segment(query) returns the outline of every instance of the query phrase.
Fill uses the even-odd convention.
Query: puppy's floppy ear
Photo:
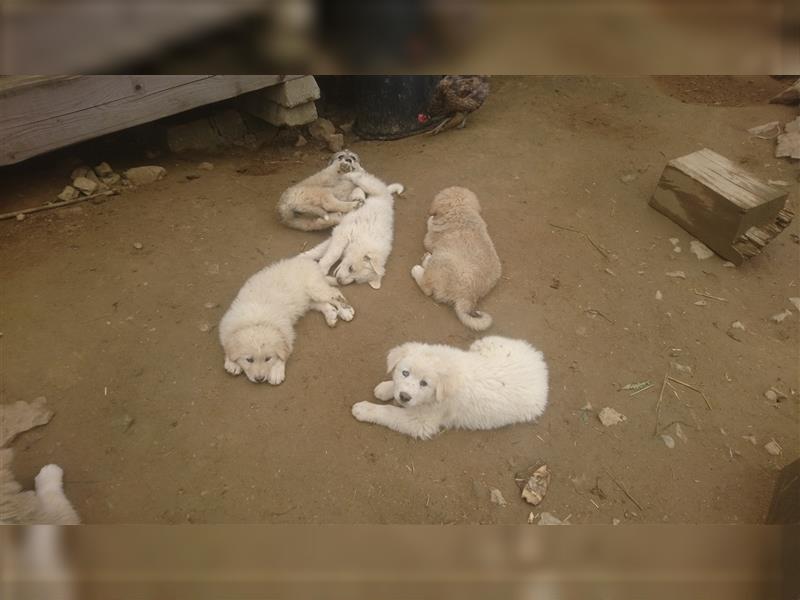
[[[291,351],[291,346],[288,340],[284,337],[279,330],[277,337],[275,352],[277,357],[282,361],[286,362]]]
[[[403,358],[408,355],[412,348],[410,343],[406,343],[392,349],[387,356],[387,373],[390,373]]]
[[[364,255],[364,260],[369,263],[370,266],[375,273],[381,277],[385,276],[385,268],[377,261],[375,257],[369,254]]]

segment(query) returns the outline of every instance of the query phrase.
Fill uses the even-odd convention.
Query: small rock
[[[558,518],[548,512],[541,513],[539,518],[538,525],[568,525],[569,523]]]
[[[295,142],[295,147],[302,147],[306,145],[307,145],[308,141],[307,140],[302,134],[298,134],[297,140]]]
[[[332,122],[324,118],[319,118],[308,126],[308,132],[313,139],[320,141],[326,141],[328,137],[336,133],[336,129]]]
[[[207,323],[202,323],[199,327],[199,331],[206,333],[210,331],[211,330],[211,326]]]
[[[726,262],[723,262],[722,266],[726,268],[734,268],[737,266],[732,262],[728,261],[724,261]]]
[[[687,365],[680,364],[675,362],[672,362],[672,366],[678,371],[681,373],[690,374],[692,374],[693,371],[691,367]]]
[[[772,139],[781,133],[781,123],[778,121],[773,121],[761,125],[750,128],[746,131],[751,134],[762,139]]]
[[[490,491],[490,501],[493,503],[502,507],[506,507],[507,503],[499,489],[493,488]]]
[[[663,299],[663,295],[661,291],[659,290],[657,290],[655,294],[655,299],[660,301],[661,300]]]
[[[768,389],[768,390],[764,392],[764,396],[768,401],[773,402],[777,401],[778,397],[778,394],[772,389]]]
[[[773,439],[764,446],[764,447],[769,454],[774,456],[778,456],[782,453],[782,449],[780,445]]]
[[[344,145],[344,139],[343,135],[339,133],[328,136],[325,140],[327,148],[332,152],[339,152],[343,149]]]
[[[666,273],[667,278],[668,277],[675,278],[686,279],[686,275],[685,272],[681,271],[672,271]]]
[[[800,312],[800,297],[790,297],[788,302],[792,303],[797,311]]]
[[[110,165],[106,162],[101,162],[100,164],[94,167],[94,171],[98,177],[102,178],[107,177],[113,174],[113,170]]]
[[[613,518],[612,521],[612,525],[614,526],[618,526],[621,522],[621,520],[617,518]]]
[[[742,330],[742,331],[746,330],[746,329],[743,323],[739,321],[735,321],[731,324],[731,328],[736,329]]]
[[[604,407],[598,414],[598,418],[603,425],[607,427],[621,423],[627,420],[627,417],[626,417],[612,408],[608,407]]]
[[[757,440],[755,436],[751,434],[747,435],[742,436],[743,439],[750,442],[751,444],[755,445],[757,444]]]
[[[133,245],[134,248],[138,250],[139,250],[143,249],[143,244],[140,242],[134,242]]]
[[[90,170],[87,166],[80,166],[76,168],[71,172],[70,179],[72,180],[76,179],[80,177],[86,177]]]
[[[73,180],[73,186],[79,190],[86,195],[90,195],[96,191],[99,186],[98,182],[92,180],[86,177],[78,177]]]
[[[674,246],[677,246],[679,243],[679,238],[676,238],[672,237],[674,238],[669,238],[670,243]]]
[[[72,186],[68,185],[64,187],[61,193],[57,195],[58,199],[65,202],[73,200],[80,196],[80,192]]]
[[[203,306],[207,309],[211,309],[215,308],[219,306],[219,304],[215,302],[206,302]]]
[[[551,475],[546,465],[542,465],[537,469],[529,479],[522,491],[521,495],[524,500],[530,504],[536,506],[542,502],[549,486]]]
[[[101,177],[101,180],[105,185],[110,186],[118,184],[121,180],[121,176],[116,173],[112,173],[108,175]]]
[[[676,253],[680,253],[682,252],[682,248],[680,246],[677,246],[673,247],[673,252]]]
[[[782,312],[774,315],[770,318],[773,322],[780,323],[784,321],[788,317],[792,315],[792,311],[787,309]]]
[[[527,521],[528,524],[533,524],[535,521],[535,517],[533,512],[529,512],[528,518]]]
[[[124,173],[126,178],[134,185],[143,185],[155,182],[163,178],[166,174],[166,169],[160,166],[142,166],[129,169]]]
[[[620,177],[620,179],[622,182],[627,184],[632,182],[637,179],[637,175],[632,173],[628,173]]]
[[[668,434],[663,434],[662,433],[661,438],[665,444],[669,449],[674,449],[675,445],[675,441],[673,437]]]
[[[25,220],[26,216],[24,213],[18,213],[15,218],[16,218],[17,221],[21,221]]]
[[[709,303],[705,300],[699,300],[695,302],[694,301],[694,305],[699,306],[707,306],[708,304]]]
[[[688,438],[683,430],[683,429],[680,424],[681,423],[676,423],[675,427],[675,431],[676,437],[677,437],[684,443],[688,443]]]
[[[706,260],[714,255],[713,251],[709,249],[706,245],[701,242],[693,239],[690,243],[690,251],[700,260]]]
[[[197,167],[199,170],[210,171],[214,169],[214,165],[212,163],[208,162],[201,162]]]

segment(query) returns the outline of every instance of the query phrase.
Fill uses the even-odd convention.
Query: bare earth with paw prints
[[[404,183],[406,192],[395,201],[395,243],[380,290],[361,285],[342,288],[357,316],[329,330],[321,314],[310,312],[296,325],[296,343],[281,386],[257,385],[225,373],[216,325],[244,281],[265,265],[320,243],[329,232],[301,232],[279,225],[274,205],[283,190],[324,166],[329,154],[314,147],[276,147],[199,157],[126,155],[124,147],[108,159],[117,170],[149,162],[167,168],[167,178],[110,199],[0,223],[2,403],[45,396],[56,416],[46,425],[16,439],[14,471],[26,489],[44,463],[63,467],[65,491],[85,523],[526,523],[529,513],[544,511],[573,523],[763,523],[779,469],[798,457],[798,310],[787,299],[800,296],[797,219],[765,252],[739,268],[727,268],[716,255],[701,261],[690,251],[691,236],[646,205],[666,161],[708,146],[762,178],[789,182],[791,207],[797,212],[798,164],[772,157],[773,143],[747,135],[748,127],[795,117],[790,107],[765,104],[784,85],[766,78],[724,79],[725,102],[691,97],[690,80],[639,78],[493,78],[491,96],[462,130],[389,142],[347,141],[368,170],[386,181]],[[385,379],[386,353],[407,340],[467,347],[485,334],[526,339],[545,354],[550,373],[549,405],[538,422],[488,431],[448,431],[423,442],[352,418],[351,409]],[[479,304],[495,321],[484,334],[467,330],[448,307],[423,296],[408,272],[422,257],[428,207],[436,192],[454,184],[475,191],[504,270],[499,283]],[[54,160],[37,160],[34,166],[12,169],[4,183],[3,212],[38,205],[60,192],[71,170]],[[552,476],[546,497],[535,509],[521,499],[518,478],[544,463]],[[625,417],[606,427],[598,417],[606,407]],[[682,382],[666,387],[657,412],[656,405],[665,373]],[[774,439],[781,451],[776,457],[763,447]],[[500,490],[506,506],[491,502],[492,490]],[[214,170],[198,172],[201,160],[213,162]],[[788,308],[792,313],[779,322],[770,318]]]

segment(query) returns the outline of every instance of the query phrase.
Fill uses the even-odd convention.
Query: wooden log
[[[724,157],[708,149],[703,150],[669,161],[650,201],[651,206],[675,222],[725,259],[737,264],[760,253],[763,248],[791,222],[794,213],[785,207],[788,191],[768,185]]]

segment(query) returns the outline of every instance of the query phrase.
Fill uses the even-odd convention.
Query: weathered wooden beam
[[[12,164],[55,149],[154,120],[206,104],[223,100],[300,77],[296,75],[214,76],[203,75],[167,76],[125,76],[72,76],[68,77],[0,78],[0,161],[0,165]]]
[[[760,253],[763,248],[791,222],[793,214],[785,205],[788,192],[768,185],[724,157],[708,149],[704,149],[670,161],[665,168],[650,202],[651,206],[671,219],[724,258],[736,264]]]

